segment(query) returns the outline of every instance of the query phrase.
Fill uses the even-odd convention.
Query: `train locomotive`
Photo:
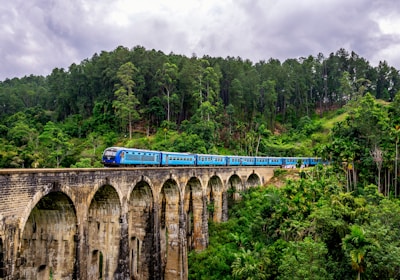
[[[300,165],[303,166],[313,166],[326,163],[321,158],[301,157],[272,157],[250,156],[228,156],[222,155],[200,154],[173,152],[158,151],[121,147],[109,147],[104,150],[102,157],[102,162],[105,167],[118,167],[141,166],[268,166],[291,167]]]

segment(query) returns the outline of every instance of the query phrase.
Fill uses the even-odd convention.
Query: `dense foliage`
[[[367,93],[362,97],[357,98],[347,105],[347,114],[345,119],[334,124],[330,136],[330,141],[324,146],[322,150],[326,157],[339,169],[343,169],[346,174],[346,185],[347,191],[358,191],[359,187],[369,183],[377,185],[380,192],[388,196],[391,194],[397,197],[399,192],[398,185],[398,145],[400,133],[400,94],[396,95],[393,102],[388,104],[377,101],[371,94]]]
[[[288,59],[283,62],[275,59],[255,63],[240,58],[188,57],[151,50],[138,46],[131,49],[119,47],[110,52],[104,51],[66,69],[55,69],[47,77],[37,76],[10,79],[0,82],[0,167],[41,167],[100,166],[99,160],[101,152],[106,146],[119,144],[134,147],[206,153],[285,156],[306,156],[316,155],[322,150],[318,145],[326,141],[319,118],[369,92],[373,98],[392,101],[400,88],[400,78],[397,70],[383,62],[376,67],[370,66],[368,62],[354,53],[341,49],[327,57],[322,54],[296,59]]]
[[[102,52],[66,69],[54,69],[48,77],[34,76],[10,79],[0,82],[0,168],[37,167],[99,167],[101,154],[105,147],[114,145],[184,152],[281,156],[323,156],[331,162],[328,168],[317,167],[301,173],[301,179],[289,180],[283,188],[265,187],[249,190],[232,210],[228,222],[210,225],[210,246],[205,252],[190,252],[189,267],[191,279],[379,279],[400,279],[400,207],[398,199],[398,148],[400,132],[400,72],[382,61],[375,68],[357,54],[341,49],[325,58],[323,54],[281,62],[275,59],[255,63],[239,58],[188,57],[137,47],[131,49],[120,47],[110,52]]]
[[[210,246],[203,252],[189,252],[189,279],[398,279],[400,275],[400,204],[398,200],[387,198],[378,193],[376,185],[366,185],[362,192],[352,193],[346,191],[345,180],[332,166],[327,168],[320,167],[300,172],[301,178],[289,178],[283,187],[277,189],[274,185],[249,190],[242,194],[243,198],[230,212],[230,221],[219,224],[210,223]]]

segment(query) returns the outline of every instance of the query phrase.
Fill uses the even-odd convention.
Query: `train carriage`
[[[119,166],[193,166],[266,166],[295,167],[301,164],[301,166],[314,166],[318,164],[328,164],[330,163],[319,158],[297,157],[270,157],[234,156],[230,156],[203,154],[197,154],[173,152],[156,151],[121,147],[110,147],[104,150],[102,158],[102,162],[106,167]]]
[[[119,164],[117,161],[117,152],[122,148],[116,147],[108,147],[110,148],[105,149],[102,156],[102,162],[104,166],[118,166]]]
[[[269,164],[267,165],[272,166],[281,166],[285,163],[284,162],[283,158],[277,157],[268,157],[269,161],[268,159]]]
[[[296,167],[301,161],[301,159],[296,157],[295,158],[291,157],[287,157],[283,158],[283,166],[288,167]]]
[[[227,165],[232,166],[240,166],[241,164],[241,157],[239,156],[228,156],[227,159]]]
[[[255,157],[255,165],[258,166],[267,166],[271,163],[269,163],[270,158],[268,157]]]
[[[184,166],[188,166],[195,165],[196,163],[196,155],[194,154],[185,153],[169,152],[162,152],[161,163],[161,165],[170,166],[177,166],[181,165]]]
[[[223,166],[227,165],[227,156],[217,155],[199,154],[197,156],[196,154],[197,160],[196,162],[198,166],[206,165],[211,166],[219,166],[223,165]]]
[[[134,165],[132,166],[139,165],[159,165],[161,158],[161,153],[157,151],[145,150],[129,148],[115,147],[111,147],[106,149],[103,153],[102,161],[105,166],[122,166],[126,165],[129,166]]]
[[[255,164],[255,157],[243,156],[227,156],[227,165],[232,166],[254,166]]]
[[[321,158],[309,158],[309,165],[313,166],[324,163]]]

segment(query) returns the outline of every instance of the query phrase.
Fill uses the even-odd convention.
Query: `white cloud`
[[[396,1],[386,0],[370,2],[366,0],[311,0],[303,1],[281,0],[189,0],[185,1],[175,0],[166,1],[158,0],[73,0],[69,1],[37,0],[27,0],[5,1],[0,9],[0,66],[0,80],[32,74],[39,75],[48,75],[54,67],[65,68],[104,50],[110,51],[121,45],[130,48],[139,44],[147,48],[191,56],[194,52],[199,56],[205,55],[216,56],[238,56],[255,61],[277,58],[281,60],[322,53],[328,54],[342,48],[353,51],[374,63],[384,60],[396,67],[400,67],[400,59],[398,54],[400,31],[396,26],[400,26],[400,8]]]

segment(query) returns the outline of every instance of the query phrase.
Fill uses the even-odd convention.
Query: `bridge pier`
[[[154,168],[44,169],[0,170],[0,195],[2,199],[0,206],[0,280],[26,279],[99,279],[187,279],[188,273],[187,254],[188,250],[202,250],[208,246],[208,221],[226,221],[228,217],[228,197],[239,198],[232,190],[239,190],[265,183],[273,174],[273,169],[252,167],[210,167],[206,168]]]

